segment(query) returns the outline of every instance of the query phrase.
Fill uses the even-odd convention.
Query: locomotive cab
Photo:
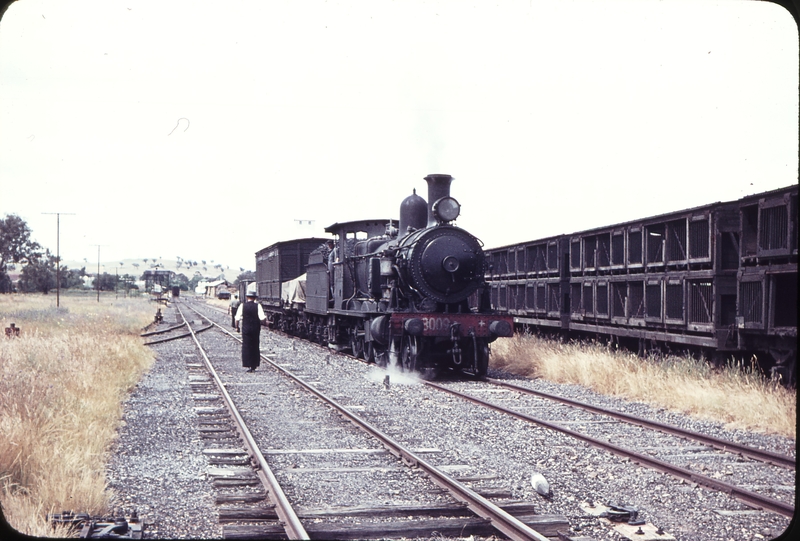
[[[375,287],[370,284],[369,278],[372,274],[370,261],[376,252],[381,250],[397,233],[392,229],[390,220],[363,220],[330,225],[325,231],[336,235],[335,246],[329,257],[327,268],[331,290],[332,308],[336,310],[360,310],[363,302],[376,299],[368,292]]]

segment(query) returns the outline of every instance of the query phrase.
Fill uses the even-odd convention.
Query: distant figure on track
[[[237,312],[241,302],[239,301],[238,294],[234,294],[229,307],[229,312],[231,316],[232,326],[235,330],[236,329],[238,333],[240,330],[238,322],[236,318]]]
[[[236,321],[241,323],[242,347],[242,366],[248,368],[247,372],[254,372],[260,364],[260,350],[259,346],[261,322],[267,319],[260,304],[255,302],[256,298],[256,292],[248,292],[246,295],[246,302],[240,305],[236,314]]]

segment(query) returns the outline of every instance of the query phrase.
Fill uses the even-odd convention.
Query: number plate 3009
[[[422,318],[424,333],[439,333],[443,331],[449,331],[451,320],[445,317],[424,317]]]
[[[457,323],[456,336],[462,337],[467,336],[472,332],[477,337],[484,337],[489,336],[489,326],[492,320],[501,319],[508,319],[512,326],[511,318],[507,316],[476,314],[452,314],[448,315],[431,313],[419,314],[400,314],[396,313],[391,315],[391,327],[398,335],[404,333],[404,321],[413,318],[419,318],[422,323],[422,336],[437,336],[441,337],[450,336],[452,326]]]

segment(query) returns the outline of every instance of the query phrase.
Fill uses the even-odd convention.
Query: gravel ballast
[[[138,384],[126,402],[124,417],[112,458],[107,467],[108,488],[113,492],[112,507],[128,514],[135,509],[145,525],[145,538],[221,538],[221,529],[217,523],[217,512],[213,497],[214,492],[206,477],[207,461],[202,453],[203,447],[197,431],[197,417],[188,384],[188,373],[184,359],[187,354],[197,359],[196,348],[189,338],[153,346],[156,356],[154,365]]]
[[[385,370],[336,355],[324,348],[265,331],[261,340],[262,352],[305,377],[307,381],[408,447],[439,450],[424,457],[437,465],[458,471],[459,476],[475,478],[474,488],[506,490],[513,499],[534,502],[541,514],[567,516],[572,534],[602,539],[624,539],[619,533],[580,506],[585,502],[636,505],[642,517],[680,540],[727,541],[773,539],[787,528],[789,520],[773,513],[751,509],[728,496],[647,469],[556,432],[520,421],[424,386],[414,378],[390,372],[390,385],[384,385]],[[202,453],[184,357],[196,354],[192,341],[183,339],[154,346],[158,361],[129,398],[117,450],[109,466],[109,485],[116,492],[115,506],[125,510],[136,508],[148,526],[147,537],[220,537],[211,485],[205,477],[207,466]],[[242,373],[236,342],[215,330],[201,334],[201,341],[211,349],[228,350],[227,360],[222,361],[227,389],[238,403],[251,404],[248,408],[271,409],[307,423],[316,423],[326,416],[296,384],[278,382],[272,368],[263,365],[255,374]],[[788,454],[794,454],[795,441],[743,431],[728,431],[721,425],[597,395],[577,386],[522,380],[491,371],[490,377],[515,379],[515,383],[580,400],[592,400],[604,406],[686,426],[701,432]],[[319,468],[318,457],[277,454],[267,457],[280,480],[292,483],[286,493],[300,505],[319,506],[333,499],[332,491],[303,469]],[[377,502],[383,493],[388,501],[418,488],[418,477],[391,464],[386,471],[362,476]],[[313,448],[313,441],[293,440],[273,426],[262,424],[251,428],[267,449],[297,448],[304,441]],[[547,500],[535,492],[529,480],[533,472],[543,473],[552,487],[553,497]],[[337,446],[357,448],[379,447],[362,434],[341,438]],[[267,400],[274,388],[296,386],[297,402]],[[444,382],[468,393],[482,387],[485,382]],[[779,471],[772,482],[766,472],[763,483],[786,486],[786,473]],[[736,484],[739,469],[734,463],[724,481]],[[373,468],[377,455],[365,454],[356,459]],[[330,445],[322,436],[328,429],[318,429],[322,446]],[[332,427],[342,422],[337,418],[325,422]],[[225,326],[227,318],[222,315],[214,318]],[[334,465],[327,456],[325,468]],[[353,468],[352,455],[345,465]]]

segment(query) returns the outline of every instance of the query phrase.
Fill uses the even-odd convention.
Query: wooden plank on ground
[[[253,503],[262,501],[266,499],[266,493],[244,492],[246,493],[220,494],[216,494],[215,503],[219,505],[230,503]]]
[[[263,504],[256,506],[220,507],[218,510],[220,523],[227,523],[240,521],[245,522],[253,522],[275,520],[279,519],[277,513],[273,504]]]
[[[464,504],[456,503],[443,503],[434,505],[417,504],[407,505],[386,505],[370,506],[366,505],[356,506],[332,507],[321,509],[298,508],[295,513],[301,518],[316,518],[350,516],[385,517],[430,516],[469,516],[473,514]],[[535,507],[533,503],[524,502],[497,506],[514,515],[535,515]]]
[[[304,527],[312,539],[333,539],[338,540],[392,538],[429,538],[434,536],[449,537],[467,537],[471,535],[490,536],[498,533],[488,520],[477,518],[457,518],[455,519],[429,519],[386,522],[350,523],[305,523]],[[284,535],[283,528],[276,523],[251,526],[227,525],[223,527],[223,536],[227,539],[275,538]],[[523,522],[544,536],[556,537],[558,530],[566,530],[569,526],[564,516],[546,516],[538,515],[517,517]]]

